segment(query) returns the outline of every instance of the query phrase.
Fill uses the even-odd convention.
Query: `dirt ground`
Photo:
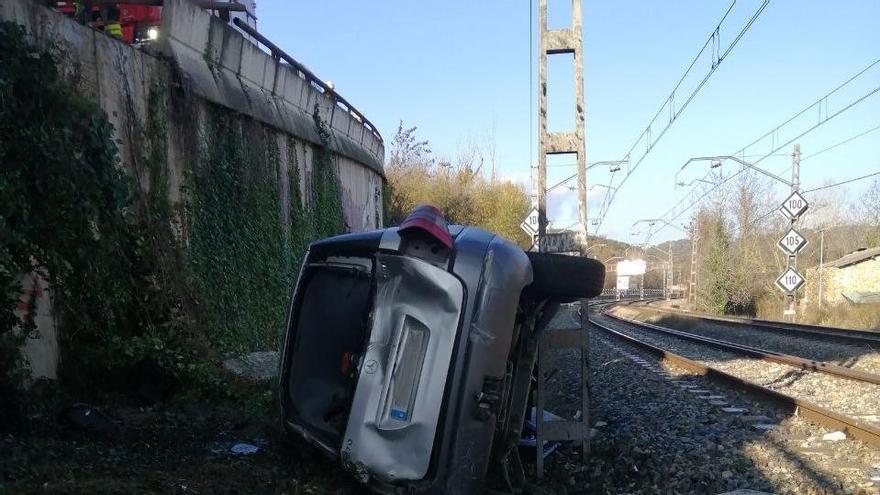
[[[178,400],[164,406],[144,407],[89,404],[110,418],[112,425],[87,428],[73,424],[66,417],[70,399],[57,397],[29,408],[26,417],[0,434],[0,494],[59,493],[66,494],[167,493],[184,494],[236,494],[240,493],[293,494],[326,493],[349,494],[365,492],[343,472],[307,444],[288,440],[280,426],[272,390],[268,385],[252,385],[239,389],[233,397],[209,401]],[[230,449],[239,442],[259,447],[253,455],[234,455]]]
[[[274,385],[233,383],[231,396],[220,398],[177,398],[165,404],[147,407],[125,404],[130,398],[108,396],[90,401],[87,406],[71,407],[78,399],[53,389],[34,394],[20,418],[0,423],[0,494],[248,494],[364,494],[369,492],[309,444],[297,439],[289,439],[281,427]],[[572,485],[584,486],[585,471],[578,454],[561,448],[547,466],[547,477],[538,484],[545,493],[566,493]],[[258,447],[257,453],[249,455],[235,455],[232,447],[242,443]],[[71,421],[72,415],[81,419],[84,408],[92,411],[93,422]],[[533,454],[523,452],[528,473],[532,471]]]

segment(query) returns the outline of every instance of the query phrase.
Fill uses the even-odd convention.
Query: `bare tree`
[[[810,203],[810,208],[803,219],[803,226],[817,230],[829,229],[854,223],[855,219],[852,215],[849,190],[845,187],[831,187],[833,188],[822,189],[811,193],[807,196]]]
[[[397,130],[392,140],[391,152],[388,161],[388,167],[392,169],[404,167],[420,166],[425,167],[432,165],[432,151],[427,140],[420,140],[416,137],[417,127],[415,126],[405,128],[401,119]]]
[[[876,177],[871,183],[861,198],[862,204],[860,214],[862,222],[866,226],[865,243],[871,246],[876,246],[880,245],[880,177]]]
[[[519,223],[526,213],[530,204],[527,194],[523,187],[506,180],[493,180],[485,177],[484,165],[494,163],[494,140],[484,145],[470,138],[450,157],[436,156],[432,153],[427,140],[418,139],[416,127],[405,127],[401,121],[393,140],[386,173],[390,190],[389,224],[399,223],[414,206],[423,203],[433,204],[442,210],[450,222],[479,226],[514,240],[526,247],[531,241],[519,229]]]

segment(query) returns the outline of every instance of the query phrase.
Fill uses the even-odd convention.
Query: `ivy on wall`
[[[65,57],[58,49],[38,46],[14,23],[0,22],[0,291],[0,394],[16,388],[21,377],[19,346],[34,322],[16,314],[20,276],[35,271],[47,280],[61,327],[62,381],[83,388],[131,388],[130,376],[142,375],[180,387],[184,383],[201,384],[212,373],[209,359],[214,355],[275,347],[282,327],[289,290],[309,241],[344,231],[339,181],[333,163],[329,130],[315,108],[314,121],[322,144],[312,146],[312,171],[304,199],[300,193],[301,169],[292,137],[285,142],[290,165],[287,176],[290,199],[285,224],[281,199],[282,169],[279,133],[229,110],[208,105],[196,140],[199,144],[196,160],[186,163],[182,205],[169,203],[169,97],[162,82],[151,84],[144,123],[133,119],[130,171],[122,167],[112,127],[100,106],[76,90],[63,70]]]
[[[214,107],[210,107],[207,113],[199,160],[189,172],[190,192],[187,205],[190,237],[187,255],[200,299],[205,305],[209,341],[223,352],[241,352],[271,346],[282,318],[287,279],[281,213],[277,183],[278,157],[277,145],[263,127]]]
[[[311,203],[312,213],[315,219],[315,238],[321,238],[339,234],[347,230],[344,220],[341,198],[341,189],[339,181],[333,162],[333,156],[329,147],[332,137],[327,124],[320,116],[318,103],[314,105],[313,118],[320,142],[315,148],[313,164],[313,178]]]
[[[9,389],[18,386],[21,357],[16,349],[22,335],[15,309],[19,289],[15,282],[20,275],[34,271],[48,281],[55,309],[61,323],[62,379],[72,385],[93,386],[95,377],[108,388],[126,381],[125,368],[148,361],[165,371],[178,378],[189,372],[172,308],[158,267],[167,264],[155,247],[162,234],[154,228],[156,215],[162,216],[164,210],[148,210],[149,201],[121,166],[112,128],[100,106],[75,90],[63,71],[64,54],[56,47],[43,48],[30,41],[21,26],[4,21],[0,25],[0,239],[0,288],[6,300],[0,307],[0,337],[4,355],[0,362],[0,381]],[[160,148],[165,144],[145,136],[144,141]],[[25,312],[24,329],[31,323]]]
[[[316,111],[314,115],[315,124],[323,144],[314,148],[309,200],[304,202],[300,196],[300,174],[295,140],[287,139],[290,168],[287,187],[289,191],[289,225],[285,225],[281,213],[280,182],[282,178],[277,137],[275,131],[224,110],[212,107],[207,112],[199,162],[189,174],[189,237],[188,258],[200,299],[206,304],[208,337],[215,347],[225,352],[238,352],[277,347],[286,312],[286,301],[304,251],[312,240],[344,232],[339,184],[328,146],[330,133]]]
[[[288,136],[287,145],[289,160],[288,185],[289,197],[288,213],[289,223],[286,237],[288,249],[290,253],[288,271],[291,278],[288,284],[296,283],[291,277],[295,277],[309,243],[314,239],[313,224],[310,220],[309,210],[304,201],[301,191],[302,176],[300,170],[300,165],[297,151],[298,147],[296,140]]]

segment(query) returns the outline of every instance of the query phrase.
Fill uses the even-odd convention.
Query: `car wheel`
[[[550,253],[532,252],[526,252],[533,269],[533,282],[528,288],[532,291],[556,298],[569,299],[590,298],[600,295],[604,286],[605,266],[596,259]]]

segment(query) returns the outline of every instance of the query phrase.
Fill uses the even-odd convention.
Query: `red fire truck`
[[[161,6],[136,5],[123,3],[92,3],[88,13],[82,11],[89,2],[65,1],[56,1],[56,10],[71,16],[82,16],[87,24],[97,29],[106,30],[110,35],[115,33],[127,44],[147,42],[155,39],[158,35],[158,27],[161,21]],[[119,31],[115,30],[118,25]]]

